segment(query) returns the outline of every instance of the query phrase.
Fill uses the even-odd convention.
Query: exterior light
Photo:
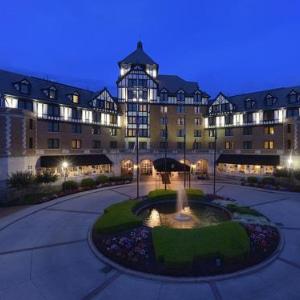
[[[69,165],[67,161],[63,161],[62,164],[62,168],[66,169],[67,167],[68,169],[68,165]]]
[[[138,165],[137,164],[133,164],[135,165],[133,166],[135,170],[137,169]]]
[[[290,156],[287,162],[288,162],[288,167],[291,168],[292,168],[293,161],[292,156]]]

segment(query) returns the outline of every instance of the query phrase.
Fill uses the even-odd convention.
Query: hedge
[[[177,194],[178,193],[174,190],[167,190],[161,189],[157,189],[152,191],[148,193],[148,199],[151,201],[156,200],[171,199],[176,198]]]
[[[98,219],[95,225],[95,232],[104,234],[113,233],[133,228],[142,225],[142,219],[135,215],[132,210],[137,203],[136,200],[127,200],[127,201],[119,203],[112,205],[105,210],[103,215]]]
[[[75,181],[70,180],[68,181],[63,182],[62,187],[63,191],[74,191],[78,189],[78,183]]]
[[[84,188],[93,188],[97,186],[95,185],[97,185],[95,180],[91,178],[85,178],[81,180],[81,187]]]
[[[234,204],[229,204],[225,207],[233,213],[245,214],[249,215],[258,216],[264,216],[261,213],[249,207],[245,206],[238,206]]]
[[[238,222],[229,221],[218,225],[200,228],[188,229],[176,229],[164,227],[155,227],[152,231],[152,235],[156,259],[164,264],[168,267],[179,268],[185,266],[190,266],[195,262],[208,259],[220,258],[224,261],[241,261],[245,259],[249,253],[250,249],[250,241],[245,229]]]
[[[204,192],[202,190],[198,189],[188,189],[186,190],[187,196],[187,198],[190,200],[199,200],[203,199],[204,195]]]

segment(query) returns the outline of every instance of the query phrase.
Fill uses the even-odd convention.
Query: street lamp
[[[215,127],[214,136],[214,160],[213,177],[213,195],[216,196],[216,162],[217,146],[217,127]]]
[[[67,169],[69,165],[67,161],[63,161],[62,164],[62,168],[64,172],[64,183],[66,181],[67,173]]]

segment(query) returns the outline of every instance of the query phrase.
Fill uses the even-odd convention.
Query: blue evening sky
[[[198,81],[201,88],[214,96],[220,91],[230,95],[250,91],[293,85],[300,85],[300,0],[187,0],[183,1],[169,0],[84,0],[0,0],[1,19],[0,28],[0,68],[43,77],[96,90],[106,86],[115,92],[115,83],[118,73],[117,62],[135,49],[137,40],[142,39],[145,51],[159,64],[161,74],[176,74],[188,80]]]

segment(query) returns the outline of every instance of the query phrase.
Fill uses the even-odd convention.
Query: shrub
[[[76,181],[71,180],[63,182],[62,187],[63,191],[74,191],[78,189],[78,183]]]
[[[24,172],[18,172],[11,174],[11,175],[8,180],[8,185],[13,188],[22,189],[27,187],[33,184],[34,182],[34,177],[31,172],[26,171]]]
[[[190,265],[196,260],[210,259],[218,257],[225,261],[228,260],[232,260],[236,261],[243,260],[248,254],[250,250],[250,242],[246,231],[239,223],[230,221],[218,225],[200,228],[188,229],[178,229],[163,227],[155,227],[152,231],[152,235],[156,259],[164,263],[166,266],[178,268]]]
[[[265,185],[276,185],[276,183],[275,178],[271,177],[264,177],[263,179],[262,177],[261,183]]]
[[[97,176],[95,180],[97,184],[103,184],[108,183],[109,179],[107,176],[103,175],[98,175],[100,176]]]
[[[154,190],[150,192],[149,191],[148,198],[150,200],[156,200],[169,199],[176,198],[177,194],[176,191],[172,190],[156,189],[158,190]]]
[[[293,172],[294,177],[298,180],[300,180],[300,170],[297,170]]]
[[[204,192],[202,190],[198,189],[188,189],[186,190],[187,196],[187,198],[190,200],[199,200],[203,199],[204,195]]]
[[[52,174],[49,172],[45,172],[41,174],[38,174],[35,179],[36,183],[45,183],[43,184],[51,183],[57,181],[58,177],[57,175]]]
[[[109,181],[113,183],[120,182],[123,180],[122,176],[111,176],[110,178],[109,176]]]
[[[249,215],[258,216],[263,216],[262,214],[255,210],[249,207],[245,206],[240,206],[233,204],[229,204],[225,207],[228,209],[233,213],[245,214]]]
[[[91,178],[85,178],[81,180],[81,184],[80,184],[82,188],[94,188],[96,185],[96,181]]]
[[[285,168],[283,169],[275,169],[273,175],[276,177],[289,177],[289,170]]]
[[[258,182],[258,178],[253,176],[251,176],[247,178],[247,182],[250,184],[257,184]]]
[[[132,210],[137,203],[136,200],[128,200],[123,202],[112,205],[106,209],[105,209],[104,213],[97,221],[94,228],[97,233],[108,234],[117,232],[133,228],[142,225],[142,219],[135,215]]]

